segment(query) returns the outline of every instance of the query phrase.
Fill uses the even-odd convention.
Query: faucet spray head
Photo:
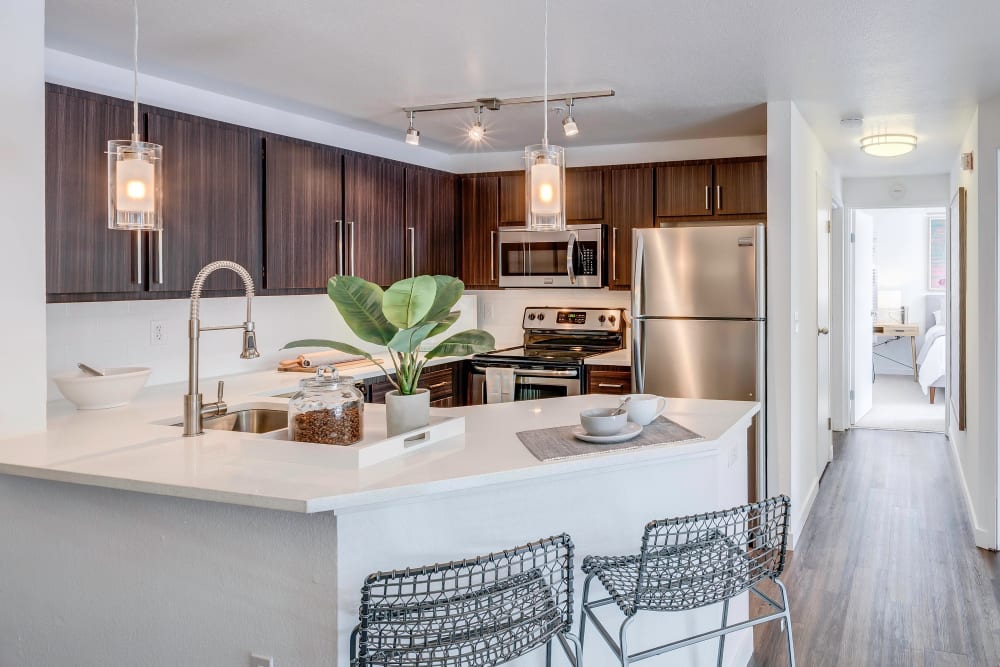
[[[248,322],[245,326],[243,332],[243,345],[240,359],[252,359],[259,358],[260,354],[257,345],[256,334],[254,330],[254,326],[252,322]]]

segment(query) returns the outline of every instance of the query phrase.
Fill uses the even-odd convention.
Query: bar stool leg
[[[584,642],[587,617],[586,609],[588,602],[591,583],[595,575],[591,574],[585,578],[583,597],[581,611],[581,617],[579,635],[580,653],[582,654]]]
[[[620,657],[622,667],[627,667],[630,663],[628,653],[626,638],[626,631],[628,627],[634,620],[635,616],[634,615],[626,618],[621,626],[619,635]]]
[[[723,663],[725,642],[726,636],[725,634],[719,636],[719,647],[718,652],[717,667],[722,667]],[[729,599],[725,599],[723,602],[722,625],[723,629],[727,624],[729,603]]]
[[[789,657],[789,663],[790,667],[795,667],[796,664],[795,659],[793,638],[792,629],[792,621],[788,606],[788,600],[787,591],[783,583],[775,577],[773,581],[779,586],[782,597],[782,604],[785,609],[784,617],[784,622],[786,626],[786,638]]]
[[[552,667],[552,640],[550,639],[546,644],[546,667]]]

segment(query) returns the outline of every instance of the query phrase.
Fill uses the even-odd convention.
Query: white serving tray
[[[361,442],[346,446],[296,442],[291,439],[287,428],[257,436],[255,439],[263,439],[292,442],[326,448],[326,455],[350,467],[363,468],[390,460],[425,448],[434,443],[463,434],[465,430],[465,416],[448,417],[432,415],[427,426],[388,438],[384,412],[365,410],[364,436]]]

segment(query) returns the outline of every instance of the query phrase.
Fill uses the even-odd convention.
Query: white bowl
[[[65,398],[74,403],[79,410],[96,410],[123,406],[129,403],[145,385],[152,369],[139,367],[104,368],[105,376],[92,376],[79,371],[56,376],[53,380]]]
[[[622,431],[627,422],[627,414],[624,410],[617,414],[615,408],[592,408],[584,410],[580,413],[581,425],[588,434],[594,436],[607,436],[614,435]]]

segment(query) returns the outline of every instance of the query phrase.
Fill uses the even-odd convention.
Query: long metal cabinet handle
[[[716,185],[716,210],[722,210],[721,195],[721,185]]]
[[[133,271],[132,282],[139,285],[143,285],[143,269],[142,246],[142,232],[137,230],[135,233],[135,262],[133,266]]]
[[[574,247],[577,241],[577,236],[576,232],[571,232],[567,244],[567,271],[571,285],[576,285],[576,275],[574,269]]]
[[[617,241],[618,229],[615,225],[612,229],[612,277],[616,282],[618,278],[617,273]]]
[[[578,371],[574,370],[553,370],[531,369],[519,370],[521,369],[514,369],[514,376],[554,377],[578,377]],[[485,373],[487,368],[481,366],[472,366],[476,372]]]
[[[163,232],[162,230],[157,230],[156,235],[157,250],[156,257],[157,261],[155,273],[155,283],[162,285],[164,282],[164,255]]]
[[[344,255],[344,243],[343,241],[344,227],[342,219],[335,220],[338,228],[337,231],[337,256],[338,260],[337,267],[337,275],[344,275],[344,266],[345,262]]]
[[[598,388],[612,388],[621,389],[624,385],[620,383],[616,384],[604,383],[598,383]]]
[[[705,209],[710,211],[711,209],[710,190],[710,186],[706,184],[705,189]]]
[[[410,238],[410,251],[411,273],[411,277],[415,277],[415,228],[411,226],[407,228]]]
[[[490,250],[490,281],[494,280],[495,268],[495,257],[494,255],[496,243],[496,231],[491,230],[490,235],[491,235]]]
[[[355,275],[355,234],[354,221],[347,221],[347,224],[350,231],[350,243],[349,247],[350,255],[349,267],[350,275]]]

